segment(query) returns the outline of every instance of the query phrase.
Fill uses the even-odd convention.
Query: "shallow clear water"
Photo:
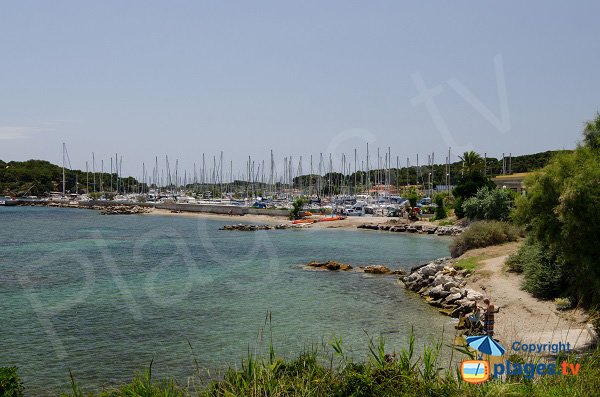
[[[214,373],[236,364],[251,350],[261,345],[259,334],[269,335],[265,322],[266,313],[271,313],[273,341],[278,356],[292,357],[313,345],[328,341],[334,334],[342,337],[346,348],[357,358],[366,358],[368,335],[384,335],[389,346],[402,346],[413,326],[419,338],[438,337],[448,320],[411,293],[404,290],[393,277],[307,270],[301,265],[309,261],[333,259],[354,265],[380,264],[407,269],[416,264],[447,254],[449,239],[439,237],[352,230],[291,230],[256,232],[217,231],[221,225],[241,221],[238,217],[229,222],[170,216],[103,216],[94,211],[68,209],[0,207],[0,366],[17,365],[29,396],[68,390],[69,369],[83,386],[94,388],[129,380],[135,371],[146,367],[153,358],[153,375],[172,375],[182,382],[194,372],[195,362]]]

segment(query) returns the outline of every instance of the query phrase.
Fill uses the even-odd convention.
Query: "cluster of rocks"
[[[348,271],[352,269],[352,266],[347,264],[340,263],[336,261],[332,261],[320,262],[315,261],[308,263],[307,266],[317,268],[329,270],[334,271],[340,270],[344,271]]]
[[[142,214],[151,212],[151,209],[146,207],[138,206],[117,205],[115,206],[107,206],[99,208],[102,215],[123,215]]]
[[[465,288],[466,281],[463,277],[467,274],[463,271],[458,271],[452,267],[451,258],[441,258],[420,267],[414,269],[409,275],[400,278],[406,288],[419,293],[429,304],[438,308],[441,313],[457,318],[461,315],[471,311],[474,303],[484,298],[482,294],[469,288]]]
[[[242,224],[238,224],[234,225],[227,225],[223,226],[218,230],[239,231],[252,231],[267,230],[271,230],[275,229],[276,230],[287,229],[293,227],[290,225],[282,224],[273,226],[269,225],[264,225]]]
[[[333,271],[349,271],[354,268],[350,265],[331,260],[330,261],[322,262],[314,261],[307,264],[310,267]],[[401,275],[406,274],[401,270],[392,270],[387,267],[383,265],[370,265],[366,266],[359,266],[356,270],[360,272],[375,274],[388,275]]]
[[[433,225],[409,224],[392,225],[386,224],[362,224],[356,227],[362,229],[396,232],[401,232],[425,234],[435,234],[441,236],[454,236],[463,232],[463,228],[458,226],[437,226]]]

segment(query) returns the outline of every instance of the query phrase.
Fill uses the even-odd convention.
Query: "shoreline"
[[[245,223],[257,223],[272,226],[283,224],[292,224],[288,217],[268,215],[244,214],[246,215],[230,215],[200,212],[172,212],[168,210],[154,208],[148,213],[142,215],[153,216],[168,216],[209,219],[221,221],[230,221],[234,224]],[[332,222],[318,222],[303,226],[303,228],[316,229],[358,229],[359,225],[364,224],[367,219],[372,222],[377,223],[389,222],[390,218],[384,217],[347,217],[346,219]]]
[[[342,220],[326,222],[318,222],[300,226],[296,228],[356,230],[362,229],[390,233],[390,228],[400,225],[406,225],[416,228],[415,232],[410,231],[404,234],[426,235],[430,234],[445,238],[448,235],[440,235],[426,232],[430,228],[439,226],[437,222],[420,220],[411,222],[395,217],[367,216],[357,216],[355,217],[347,217]],[[249,223],[273,226],[284,224],[291,225],[290,219],[286,216],[263,214],[231,214],[194,211],[162,209],[147,205],[141,205],[148,212],[136,214],[146,216],[166,216],[183,217],[221,221],[231,221],[231,224]],[[140,206],[139,204],[119,203],[100,207],[91,205],[73,205],[66,203],[45,204],[29,203],[19,206],[30,207],[69,208],[89,210],[99,210],[106,207],[131,207]],[[363,225],[367,225],[380,228],[378,230],[368,227],[358,228]],[[312,219],[318,219],[326,216],[313,216]]]

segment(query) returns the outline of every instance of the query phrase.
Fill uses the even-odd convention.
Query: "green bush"
[[[538,250],[528,258],[525,258],[529,261],[524,263],[523,271],[524,275],[523,289],[539,299],[552,299],[561,296],[568,288],[567,281],[567,269],[563,261],[555,250],[551,249],[538,243],[532,250]]]
[[[297,199],[292,203],[292,208],[289,213],[289,215],[290,219],[294,220],[295,219],[299,219],[304,206],[308,202],[305,198],[301,197]]]
[[[450,252],[453,258],[461,255],[469,249],[478,248],[501,244],[507,242],[515,241],[520,237],[521,233],[520,228],[507,222],[493,221],[480,221],[472,223],[462,234],[454,238],[450,246]]]
[[[437,194],[435,197],[435,203],[437,206],[435,210],[435,219],[437,220],[441,219],[445,219],[447,216],[446,210],[444,204],[444,199],[446,195],[444,194]]]
[[[415,207],[419,198],[419,197],[415,189],[413,188],[411,188],[408,192],[406,196],[406,197],[409,201],[411,207]]]
[[[22,383],[19,378],[16,367],[0,367],[0,396],[5,397],[24,397],[24,389]]]
[[[509,272],[522,273],[527,265],[527,264],[539,261],[539,256],[542,250],[541,245],[532,239],[528,239],[520,248],[517,252],[511,255],[507,258],[506,263]]]
[[[455,214],[458,219],[460,219],[465,217],[465,213],[463,207],[464,199],[461,197],[456,197],[455,201],[454,202],[454,208]]]
[[[508,270],[524,274],[524,281],[522,286],[524,290],[541,299],[549,299],[556,298],[564,294],[567,288],[567,269],[556,250],[548,247],[534,239],[528,238],[523,246],[514,254],[507,259]]]
[[[512,195],[509,190],[503,189],[491,189],[487,187],[483,187],[478,190],[476,195],[464,201],[462,206],[466,217],[470,220],[507,220],[510,214],[512,206]]]

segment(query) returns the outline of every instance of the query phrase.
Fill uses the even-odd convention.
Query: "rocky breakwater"
[[[284,224],[272,226],[270,225],[264,225],[242,224],[237,224],[235,225],[227,225],[223,226],[218,230],[237,231],[251,231],[270,230],[274,230],[272,229],[278,230],[291,228],[293,226]]]
[[[417,224],[401,224],[397,225],[389,224],[362,224],[356,227],[362,229],[395,232],[400,232],[424,234],[434,234],[440,236],[454,236],[463,232],[463,228],[458,226],[441,226]]]
[[[114,206],[108,206],[99,208],[102,215],[124,215],[141,214],[148,213],[152,210],[149,208],[138,206],[133,206],[118,205]]]
[[[467,273],[463,271],[458,271],[452,266],[452,262],[450,258],[441,258],[420,267],[414,268],[412,272],[406,276],[400,278],[407,289],[417,292],[431,305],[438,308],[441,313],[457,318],[461,315],[471,311],[474,303],[484,298],[483,295],[476,291],[465,287]]]

